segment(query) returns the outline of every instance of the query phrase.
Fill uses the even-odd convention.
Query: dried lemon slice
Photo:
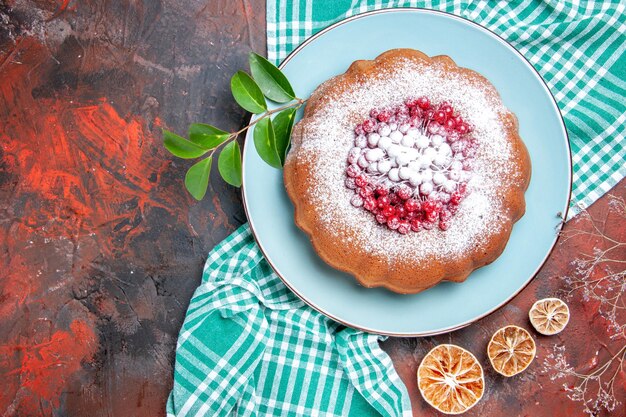
[[[483,369],[473,354],[463,348],[449,344],[443,344],[435,347],[425,356],[420,365],[417,372],[418,388],[426,402],[441,412],[447,414],[460,414],[470,409],[481,399],[484,392],[484,380]]]
[[[534,341],[530,334],[524,329],[513,325],[509,325],[498,330],[492,337],[487,348],[487,354],[494,369],[499,373],[507,377],[510,377],[519,373],[526,369],[534,359],[536,352],[536,346]]]
[[[570,314],[567,304],[558,298],[545,298],[534,303],[529,312],[529,319],[534,328],[540,333],[544,335],[555,335],[562,331],[566,326],[569,320]]]

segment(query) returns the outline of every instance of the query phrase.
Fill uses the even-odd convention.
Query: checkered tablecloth
[[[377,344],[381,337],[344,327],[309,307],[293,294],[271,270],[251,235],[248,225],[244,225],[216,247],[210,254],[205,266],[202,281],[192,298],[178,340],[173,388],[167,404],[167,416],[264,416],[325,416],[330,417],[411,416],[409,397],[388,356]]]
[[[269,59],[278,63],[307,38],[335,22],[357,14],[376,9],[395,7],[415,7],[445,11],[471,20],[502,36],[526,57],[540,73],[555,97],[564,117],[571,144],[573,165],[572,215],[582,208],[586,208],[626,176],[626,14],[626,0],[606,1],[474,1],[460,0],[426,1],[339,0],[335,1],[313,0],[267,0],[267,42]]]
[[[341,326],[310,308],[289,291],[266,263],[245,224],[212,251],[205,266],[202,282],[192,298],[178,341],[173,389],[167,404],[167,416],[411,416],[409,397],[388,356],[377,344],[381,337]],[[565,117],[573,151],[574,173],[573,203],[580,207],[587,207],[626,175],[624,142],[626,115],[626,49],[624,5],[617,2],[583,2],[574,4],[558,2],[520,1],[515,2],[459,1],[425,2],[421,1],[267,0],[268,57],[276,63],[309,36],[337,21],[355,14],[382,7],[424,7],[450,12],[477,22],[504,37],[523,53],[540,72],[553,92]]]

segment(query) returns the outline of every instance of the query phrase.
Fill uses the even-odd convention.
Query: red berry
[[[429,110],[428,110],[424,113],[423,113],[426,119],[431,120],[433,120],[434,119],[435,111],[431,109]]]
[[[389,197],[390,204],[396,204],[400,201],[400,197],[395,193],[391,193],[390,192]]]
[[[354,130],[354,131],[357,136],[359,135],[363,135],[365,132],[362,125],[357,125]]]
[[[370,117],[376,119],[380,113],[379,110],[375,109],[372,109],[370,112]]]
[[[377,200],[377,204],[380,209],[384,209],[385,207],[389,205],[389,198],[386,196],[379,196]]]
[[[405,103],[406,106],[413,107],[418,106],[418,103],[419,99],[411,98],[406,100]]]
[[[376,219],[378,223],[383,224],[387,222],[387,218],[382,214],[380,214],[380,213],[376,215]]]
[[[435,206],[434,212],[437,213],[441,212],[443,208],[443,203],[439,201],[436,201]]]
[[[410,223],[411,225],[411,230],[415,232],[419,232],[421,229],[421,222],[419,219],[415,218],[413,219],[412,219]]]
[[[385,123],[388,122],[391,116],[391,112],[389,110],[385,110],[381,112],[380,112],[378,116],[378,120],[381,122]]]
[[[467,183],[463,182],[458,184],[458,190],[463,196],[467,191]]]
[[[468,133],[468,128],[466,124],[464,123],[460,123],[462,124],[457,124],[456,129],[460,134],[464,134]]]
[[[379,196],[387,196],[389,193],[388,189],[378,186],[380,187],[376,187],[375,192],[376,195]]]
[[[422,227],[427,230],[431,230],[435,225],[435,223],[430,221],[425,221],[421,223]]]
[[[386,217],[388,218],[393,216],[396,214],[396,210],[394,206],[390,206],[388,205],[383,208],[382,214]]]
[[[387,219],[387,225],[390,229],[395,230],[400,226],[400,221],[398,217],[394,216],[391,217]]]
[[[447,230],[449,227],[449,223],[450,222],[441,220],[439,223],[439,228],[443,231]]]
[[[361,172],[361,168],[356,165],[357,164],[352,164],[346,169],[346,173],[348,177],[352,177],[353,178],[358,177]]]
[[[400,206],[396,206],[396,212],[397,216],[401,219],[404,219],[406,215],[406,210],[403,205],[398,205]]]
[[[426,220],[430,222],[435,222],[437,221],[439,217],[438,213],[433,211],[434,212],[428,212],[426,216]]]
[[[376,207],[376,201],[374,197],[372,196],[364,198],[364,202],[363,206],[366,210],[370,211],[373,211]]]
[[[441,221],[446,221],[450,219],[452,215],[450,211],[446,209],[444,209],[439,213],[439,217]]]
[[[410,118],[409,122],[413,127],[417,127],[421,126],[422,122],[422,121],[421,117],[420,117],[415,116]]]
[[[406,234],[411,230],[411,226],[409,222],[403,221],[402,223],[401,221],[397,231],[402,234]]]
[[[440,110],[434,113],[434,120],[441,124],[444,124],[446,121],[447,117],[445,112]],[[365,125],[364,128],[365,130]]]
[[[430,213],[434,211],[436,206],[435,202],[431,200],[427,200],[422,204],[422,208],[426,214]]]
[[[406,200],[410,198],[412,193],[411,194],[411,190],[407,187],[400,187],[396,192],[399,197],[404,200]]]
[[[453,108],[448,104],[443,104],[440,108],[441,112],[442,110],[448,118],[452,117],[454,112]]]
[[[455,128],[456,124],[454,120],[452,119],[447,119],[445,123],[446,128],[451,130]]]
[[[455,205],[457,205],[461,202],[462,198],[462,194],[458,191],[454,191],[456,192],[453,192],[450,198],[450,202]]]
[[[430,103],[427,97],[421,96],[423,97],[418,98],[417,103],[417,104],[421,109],[425,110],[429,109],[430,105]]]
[[[458,115],[453,118],[457,126],[458,125],[459,125],[463,123],[463,118],[459,115]]]
[[[404,205],[405,209],[409,212],[414,212],[420,209],[421,207],[421,205],[417,200],[413,199],[408,199],[405,203]]]
[[[368,197],[372,195],[373,194],[373,190],[369,186],[359,187],[359,195],[361,195],[361,197]]]
[[[366,176],[361,174],[356,177],[355,182],[356,185],[361,188],[362,187],[366,186],[368,183]]]
[[[362,125],[363,130],[367,133],[370,133],[374,131],[377,124],[375,120],[371,119],[368,119],[364,121]]]

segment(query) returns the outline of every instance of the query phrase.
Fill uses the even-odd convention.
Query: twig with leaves
[[[543,371],[550,373],[551,380],[563,379],[574,380],[574,384],[563,384],[564,389],[571,400],[583,403],[585,413],[595,416],[603,409],[609,412],[613,411],[620,404],[619,395],[616,395],[615,386],[617,376],[625,371],[626,347],[626,324],[623,315],[626,308],[624,296],[626,292],[626,243],[606,235],[585,210],[581,215],[591,223],[592,231],[581,229],[570,229],[563,232],[563,242],[576,237],[599,238],[604,246],[600,248],[596,247],[591,254],[582,254],[572,262],[574,269],[573,275],[565,277],[568,288],[565,295],[568,299],[580,293],[584,302],[598,302],[599,313],[609,322],[608,330],[612,339],[624,341],[616,350],[611,351],[611,357],[588,373],[579,372],[569,364],[565,355],[565,346],[554,345],[553,352],[544,358]],[[623,199],[610,195],[609,208],[626,222],[626,205]]]
[[[242,186],[242,170],[241,151],[237,140],[238,136],[254,126],[253,134],[255,147],[259,155],[266,163],[279,170],[284,164],[289,145],[296,112],[307,100],[297,97],[286,76],[274,65],[258,54],[250,53],[249,63],[252,76],[243,71],[238,71],[231,79],[231,92],[237,103],[244,109],[258,116],[242,129],[234,132],[228,132],[208,124],[194,123],[189,126],[187,139],[167,130],[163,131],[164,145],[173,155],[185,159],[194,159],[208,155],[188,169],[185,178],[185,186],[193,197],[200,200],[206,195],[214,154],[221,148],[218,159],[218,170],[221,176],[228,184],[238,187]],[[273,109],[268,108],[266,99],[283,105]]]

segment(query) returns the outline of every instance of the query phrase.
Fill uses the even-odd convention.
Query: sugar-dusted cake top
[[[480,245],[485,235],[494,233],[501,226],[499,189],[504,182],[511,181],[510,146],[500,115],[506,111],[493,89],[433,67],[421,67],[410,61],[399,61],[383,75],[370,78],[348,88],[339,96],[321,106],[307,122],[305,138],[293,155],[315,166],[308,190],[325,226],[339,238],[348,238],[347,244],[356,244],[373,253],[386,256],[444,257],[462,253],[470,246]],[[447,210],[438,210],[438,219],[424,219],[415,229],[429,228],[422,233],[397,234],[389,229],[411,228],[411,221],[391,219],[392,224],[383,227],[382,216],[372,215],[361,207],[382,196],[374,191],[378,187],[396,195],[404,189],[420,206],[445,205]],[[448,126],[446,121],[460,120],[460,129]],[[421,98],[429,103],[428,108],[421,109],[416,101]],[[359,195],[359,189],[372,190],[372,195]],[[388,111],[391,122],[378,119]],[[357,185],[360,178],[368,182],[364,188]],[[355,231],[345,236],[345,230]]]
[[[442,280],[463,281],[473,270],[494,261],[505,247],[513,225],[525,211],[524,193],[530,180],[530,159],[518,133],[517,119],[503,104],[496,89],[480,74],[458,66],[447,56],[429,57],[419,51],[403,49],[387,51],[374,60],[354,62],[346,72],[320,85],[308,101],[303,119],[295,126],[284,172],[285,186],[295,208],[295,221],[308,235],[317,253],[333,267],[351,273],[365,286],[384,286],[398,292],[418,292]]]

